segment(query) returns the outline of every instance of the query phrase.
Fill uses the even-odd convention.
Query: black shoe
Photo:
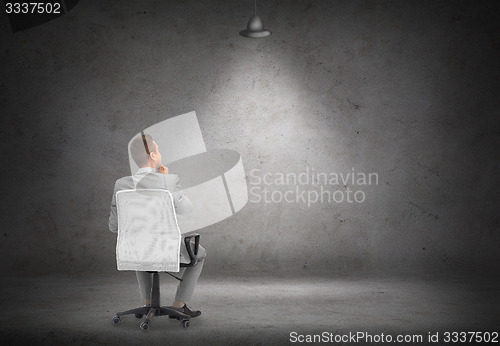
[[[189,308],[185,303],[184,306],[181,308],[175,308],[171,306],[169,308],[182,313],[191,316],[193,319],[193,317],[197,317],[201,315],[201,311],[197,310],[193,311],[189,309]]]
[[[189,308],[185,303],[183,309],[185,314],[190,315],[192,317],[197,317],[201,315],[201,311],[197,310],[193,311],[189,309]]]

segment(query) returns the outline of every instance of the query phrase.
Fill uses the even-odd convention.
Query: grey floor
[[[243,276],[231,272],[217,278],[206,275],[201,277],[191,305],[204,311],[201,317],[193,319],[190,328],[182,328],[180,322],[163,317],[154,319],[149,332],[145,333],[139,329],[140,321],[132,316],[125,316],[117,327],[111,324],[114,313],[140,305],[134,272],[118,272],[107,275],[77,276],[47,275],[4,278],[1,295],[3,313],[1,317],[1,340],[10,344],[114,344],[243,345],[292,344],[290,334],[311,335],[325,333],[336,335],[363,332],[373,335],[421,335],[426,342],[428,333],[451,331],[499,331],[500,285],[496,278],[482,277],[473,279],[462,275],[436,275],[418,278],[395,276],[348,276],[294,275],[275,278],[254,274]],[[163,273],[161,277],[162,305],[169,305],[174,294],[176,281]]]

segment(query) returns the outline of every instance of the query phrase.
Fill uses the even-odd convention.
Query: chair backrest
[[[161,189],[138,189],[136,190],[119,190],[116,195],[118,222],[118,232],[116,249],[117,265],[117,270],[154,271],[166,271],[179,272],[181,234],[178,225],[171,192]]]

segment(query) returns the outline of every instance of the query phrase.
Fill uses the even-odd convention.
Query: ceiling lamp
[[[247,29],[242,30],[238,33],[242,36],[249,38],[264,38],[269,36],[272,34],[271,31],[264,29],[263,23],[259,16],[257,16],[257,1],[255,0],[255,14],[249,20],[247,25]]]

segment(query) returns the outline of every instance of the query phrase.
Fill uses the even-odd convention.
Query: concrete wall
[[[264,174],[337,173],[378,173],[378,184],[325,186],[332,191],[363,190],[364,202],[270,203],[256,202],[256,195],[239,214],[200,231],[208,254],[206,272],[214,272],[280,269],[297,273],[315,269],[323,272],[400,271],[419,273],[483,268],[499,260],[498,178],[499,174],[499,57],[498,2],[300,1],[259,1],[259,14],[273,35],[265,40],[250,40],[237,35],[253,12],[253,1],[191,1],[81,1],[70,13],[38,27],[12,34],[6,17],[1,15],[0,90],[2,153],[1,188],[2,232],[0,242],[2,271],[48,272],[62,270],[115,272],[115,235],[107,230],[109,207],[114,180],[129,173],[126,143],[142,129],[173,116],[195,110],[208,148],[231,148],[241,153],[251,188],[273,190],[275,199],[288,190],[320,191],[320,184],[256,184]]]

